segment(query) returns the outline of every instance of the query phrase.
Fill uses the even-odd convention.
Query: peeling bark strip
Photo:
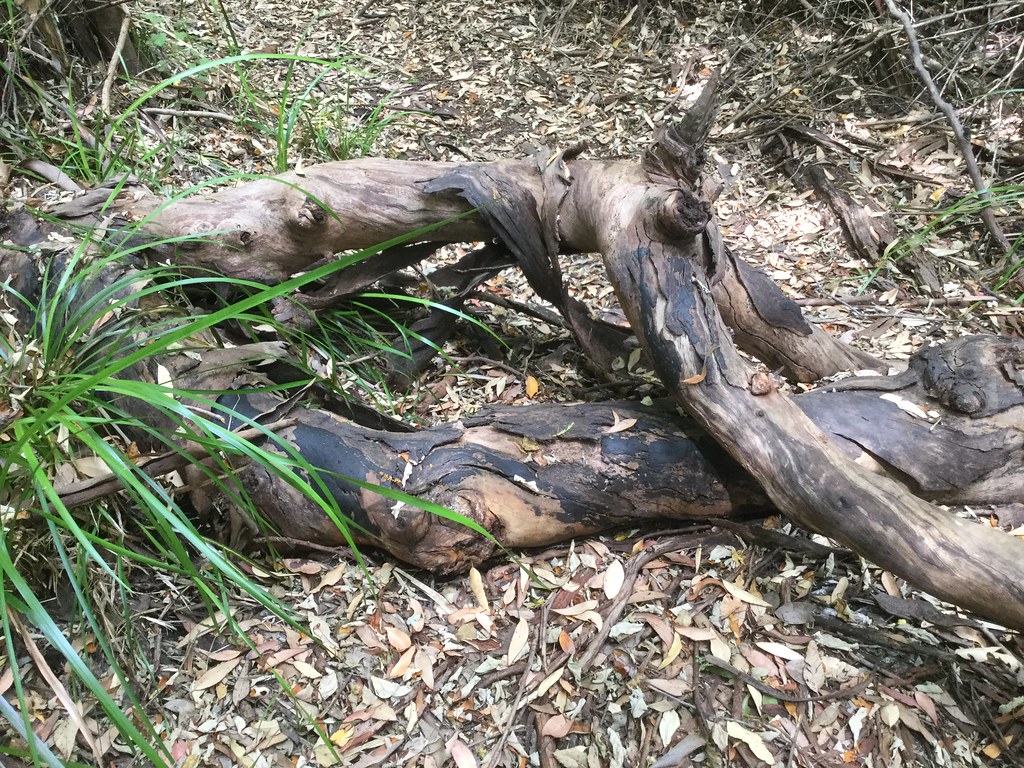
[[[431,225],[445,224],[422,239],[436,241],[497,239],[519,259],[542,295],[564,299],[556,252],[600,250],[621,304],[643,348],[679,404],[761,485],[771,502],[802,525],[827,534],[925,590],[1008,626],[1024,629],[1024,543],[1001,532],[962,521],[912,495],[892,478],[873,474],[848,457],[837,440],[827,435],[738,355],[736,344],[797,379],[810,380],[845,369],[874,367],[874,361],[800,321],[793,306],[769,280],[757,276],[727,250],[713,222],[699,229],[707,215],[699,178],[704,139],[713,116],[711,88],[680,123],[663,131],[642,164],[587,161],[564,155],[537,161],[461,164],[364,160],[325,164],[204,197],[172,203],[152,214],[151,231],[164,236],[213,233],[180,249],[181,263],[205,265],[235,277],[274,282],[342,250],[372,245]],[[515,510],[500,520],[506,532],[539,524],[515,479],[467,491],[452,503],[483,518],[495,512],[490,499],[501,498],[501,509]],[[591,355],[603,344],[588,342],[585,314],[567,302],[562,305]],[[380,525],[396,536],[398,521],[383,510]],[[1018,357],[1011,374],[996,372],[1020,389]],[[550,496],[551,515],[564,514],[563,501]],[[324,422],[316,439],[326,446],[331,431]],[[941,471],[921,482],[934,488]],[[584,518],[572,532],[592,530]]]

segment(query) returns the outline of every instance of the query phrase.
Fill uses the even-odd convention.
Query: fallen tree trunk
[[[863,468],[776,388],[770,375],[756,371],[738,354],[733,341],[795,378],[805,380],[878,363],[810,326],[770,280],[745,265],[724,246],[700,191],[701,147],[713,113],[710,89],[681,123],[662,134],[641,163],[587,162],[569,154],[544,156],[533,161],[459,165],[365,160],[325,165],[150,210],[146,225],[157,236],[177,238],[205,233],[170,255],[184,263],[206,266],[233,277],[275,282],[340,250],[367,245],[425,227],[438,227],[422,237],[444,242],[495,237],[515,257],[539,295],[559,307],[583,348],[598,362],[614,352],[614,342],[570,295],[557,263],[559,251],[600,251],[626,316],[663,382],[697,423],[758,482],[773,505],[799,523],[826,534],[926,590],[1008,626],[1024,629],[1024,544],[1001,532],[965,522],[910,494],[894,480]],[[1011,368],[1004,376],[1020,393],[1020,351],[1001,363]]]
[[[665,190],[645,190],[638,204],[604,212],[602,254],[624,310],[660,376],[682,406],[754,477],[781,510],[804,526],[822,532],[930,592],[1010,626],[1024,627],[1024,544],[1001,532],[964,522],[909,494],[891,479],[871,474],[844,456],[837,445],[737,353],[721,315],[705,288],[716,267],[714,250],[708,248],[705,231],[693,232],[689,239],[671,231],[648,212],[665,203]],[[696,185],[701,167],[694,149],[703,143],[708,117],[697,109],[669,131],[661,146],[667,159],[647,157],[645,165],[657,173],[668,167],[681,184]],[[970,561],[972,579],[964,579],[962,565]]]
[[[255,465],[242,465],[236,477],[262,514],[280,531],[277,546],[345,546],[349,540],[380,547],[408,562],[438,573],[460,572],[494,554],[498,543],[511,548],[547,545],[576,536],[645,521],[702,520],[777,512],[776,507],[754,479],[733,460],[693,421],[664,400],[647,407],[628,402],[488,407],[458,423],[416,431],[340,402],[347,414],[302,407],[278,394],[251,392],[276,384],[259,371],[283,353],[279,343],[207,349],[197,365],[194,347],[155,358],[137,376],[151,379],[161,367],[184,391],[240,391],[219,399],[228,427],[260,437],[248,424],[273,418],[277,435],[309,464],[320,469],[331,500],[354,527],[343,533],[316,502],[297,493],[285,479]],[[899,481],[908,493],[944,504],[1007,505],[1024,503],[1024,408],[1020,386],[1005,372],[1024,361],[1024,341],[977,335],[920,351],[901,376],[849,378],[831,388],[798,395],[793,401],[857,464]],[[58,490],[69,508],[94,501],[119,489],[112,476],[77,482]],[[413,496],[464,515],[494,537],[491,541],[465,526],[377,492],[377,488]],[[174,425],[140,401],[117,405],[160,431],[173,432]],[[153,477],[190,466],[174,453],[141,465]],[[203,513],[209,477],[194,471],[189,476],[194,506]],[[148,434],[133,435],[146,451],[160,448]],[[25,256],[14,254],[3,262],[9,268]]]
[[[442,574],[462,571],[495,553],[496,545],[469,528],[349,482],[346,478],[412,495],[467,516],[508,548],[538,546],[645,520],[693,520],[775,512],[775,506],[757,483],[689,418],[676,414],[667,402],[648,407],[626,402],[490,407],[458,423],[407,433],[363,427],[326,410],[293,409],[280,436],[313,465],[328,471],[324,478],[342,513],[356,523],[355,540],[381,547],[407,562]],[[852,461],[903,483],[903,492],[946,504],[1008,504],[1024,502],[1024,404],[999,370],[1005,359],[1024,360],[1024,342],[972,336],[919,354],[902,376],[848,379],[843,389],[806,393],[793,400]],[[263,513],[288,537],[277,543],[344,546],[348,540],[320,507],[259,466],[249,466],[238,477]],[[222,388],[244,349],[208,355],[202,366],[181,380],[192,389]],[[237,395],[221,402],[248,418],[279,411],[282,399],[272,395]],[[959,412],[948,394],[965,384],[975,389],[984,382],[991,405],[984,414]],[[937,386],[935,371],[951,371],[954,377]]]
[[[561,310],[581,343],[588,351],[622,340],[600,340],[605,334],[569,295],[558,264],[557,253],[598,251],[606,233],[601,217],[613,215],[620,204],[631,208],[651,182],[635,163],[570,160],[562,153],[530,161],[466,164],[413,162],[367,159],[328,163],[211,194],[169,203],[146,197],[127,206],[157,240],[180,241],[153,247],[161,256],[185,265],[202,267],[232,278],[275,284],[347,249],[367,248],[425,229],[420,239],[441,243],[488,240],[497,236],[515,257],[536,292]],[[736,331],[738,344],[769,364],[804,382],[843,371],[867,368],[882,369],[884,364],[812,327],[772,281],[727,250],[712,223],[707,245],[721,255],[712,286],[717,303]],[[658,215],[668,221],[692,205],[701,230],[711,222],[706,208],[691,194],[666,201]],[[680,192],[669,185],[662,187],[665,193]]]

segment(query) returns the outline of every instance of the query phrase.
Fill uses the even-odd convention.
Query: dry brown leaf
[[[355,634],[365,647],[372,649],[386,651],[387,647],[378,635],[368,624],[361,624],[355,629]]]
[[[269,667],[273,668],[306,652],[306,648],[285,648],[265,657],[265,664]]]
[[[489,601],[488,601],[480,572],[475,567],[471,567],[469,574],[469,581],[472,592],[480,609],[485,611],[489,610]]]
[[[675,627],[675,631],[681,636],[696,642],[706,642],[711,640],[716,637],[717,633],[712,629],[708,627],[693,627],[695,626],[683,627]]]
[[[304,559],[290,558],[286,558],[281,561],[286,569],[291,572],[306,575],[314,575],[323,571],[323,565],[314,561]]]
[[[399,652],[403,652],[410,648],[411,642],[410,636],[400,629],[390,625],[385,626],[385,632],[392,647]]]
[[[329,738],[332,743],[336,746],[343,749],[346,747],[354,734],[355,729],[354,724],[346,723],[334,731]]]
[[[225,648],[208,654],[209,661],[220,662],[236,658],[242,655],[242,650],[233,648]]]
[[[825,666],[817,644],[813,639],[807,645],[804,657],[804,663],[802,673],[803,680],[806,686],[815,693],[819,693],[825,682]]]
[[[620,560],[613,560],[604,574],[604,582],[603,587],[606,597],[611,600],[617,596],[623,585],[624,581],[624,569]]]
[[[472,604],[456,610],[446,615],[447,621],[451,624],[460,624],[475,621],[480,613],[486,610],[481,608],[476,604]]]
[[[705,380],[707,373],[707,369],[705,364],[700,372],[683,379],[682,383],[684,384],[691,385],[698,384]]]
[[[665,619],[650,613],[635,613],[635,619],[645,621],[658,636],[662,643],[667,644],[671,644],[676,634],[669,623]],[[644,602],[652,602],[665,598],[649,597]],[[634,592],[634,595],[638,593]]]
[[[664,746],[669,746],[673,737],[679,728],[681,720],[678,713],[675,709],[664,712],[659,721],[658,728],[659,736]]]
[[[453,759],[457,768],[478,768],[478,764],[476,759],[471,750],[456,736],[447,743],[449,753]]]
[[[575,653],[575,645],[570,635],[564,630],[564,629],[560,630],[558,640],[559,646],[564,653],[571,655]]]
[[[693,689],[689,681],[681,679],[666,679],[654,678],[647,681],[650,686],[657,690],[670,696],[681,696]]]
[[[657,666],[659,670],[666,668],[678,657],[682,649],[682,643],[679,635],[674,633],[672,640],[665,652],[665,656],[661,663]]]
[[[763,607],[772,607],[764,599],[727,580],[722,580],[722,585],[733,597],[746,603]]]
[[[410,647],[406,650],[388,672],[387,676],[392,679],[403,677],[411,664],[415,654],[418,649]]]
[[[553,753],[553,757],[562,768],[586,768],[594,764],[588,757],[588,751],[585,746],[580,745],[572,748],[556,750]]]
[[[311,594],[316,594],[327,587],[336,585],[341,579],[347,567],[346,563],[342,562],[325,574],[323,576],[317,586],[311,590]]]
[[[214,686],[223,681],[240,662],[241,658],[237,658],[218,664],[208,669],[198,678],[194,682],[192,688],[195,691],[205,690]]]
[[[724,661],[730,662],[732,655],[732,649],[729,643],[723,639],[721,635],[716,632],[710,641],[710,648],[712,655]]]
[[[563,616],[572,617],[578,616],[594,609],[598,606],[598,601],[594,600],[586,600],[564,608],[553,609],[552,612]]]
[[[791,661],[802,661],[803,659],[800,653],[784,644],[772,641],[760,641],[755,643],[756,646],[770,655],[775,656]]]
[[[612,434],[624,431],[629,429],[637,424],[637,419],[635,418],[620,419],[619,415],[613,411],[614,422],[612,426],[605,430],[604,434]]]
[[[983,754],[990,759],[994,760],[1000,757],[1002,753],[1002,747],[998,744],[994,742],[991,742],[982,749]]]
[[[542,730],[542,735],[556,739],[563,738],[570,733],[573,723],[570,719],[560,713],[547,719]]]
[[[415,656],[415,668],[419,671],[422,682],[429,690],[433,690],[435,683],[433,665],[433,661],[430,655],[421,648],[417,648]]]
[[[727,733],[731,737],[743,742],[757,758],[769,765],[774,765],[774,757],[761,737],[734,721],[729,721],[726,726]]]
[[[916,703],[928,716],[933,723],[938,723],[939,719],[935,703],[931,697],[920,691],[915,691],[913,695]]]
[[[561,666],[544,678],[530,697],[531,700],[543,696],[553,686],[560,680],[564,672],[565,667]]]
[[[88,478],[96,478],[110,475],[109,467],[105,461],[96,456],[87,456],[75,459],[71,461],[78,473]]]
[[[891,727],[897,724],[900,719],[900,712],[899,707],[894,703],[890,702],[882,705],[879,711],[879,717],[885,725]]]
[[[525,619],[520,619],[512,635],[506,655],[506,665],[510,666],[516,662],[522,655],[526,649],[529,636],[529,625]]]
[[[317,679],[321,677],[322,673],[318,671],[315,667],[307,662],[295,659],[291,662],[293,667],[302,675],[309,679]]]

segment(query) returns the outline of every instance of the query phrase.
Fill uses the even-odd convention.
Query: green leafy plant
[[[156,672],[140,648],[131,617],[134,582],[160,572],[202,605],[209,621],[240,644],[252,643],[232,617],[232,603],[240,593],[295,627],[301,628],[291,611],[250,576],[245,557],[211,537],[162,472],[150,472],[139,456],[157,454],[177,468],[195,470],[237,509],[260,524],[259,511],[230,475],[241,462],[256,463],[318,505],[355,548],[355,531],[326,489],[325,474],[267,428],[219,402],[225,392],[189,390],[161,372],[163,356],[188,352],[200,357],[216,340],[216,328],[226,323],[272,332],[304,360],[303,348],[315,346],[331,366],[387,406],[390,396],[369,361],[373,355],[389,346],[388,335],[358,302],[320,318],[313,328],[297,331],[276,324],[270,303],[399,241],[346,257],[274,287],[181,272],[167,265],[120,269],[138,259],[143,246],[107,245],[98,232],[84,231],[76,248],[47,257],[38,292],[26,297],[0,285],[0,674],[9,674],[11,691],[0,697],[0,714],[22,741],[0,747],[0,752],[43,765],[71,765],[33,734],[39,686],[49,686],[72,721],[80,701],[119,732],[124,744],[153,765],[172,765],[160,728],[149,719],[152,697],[159,695]],[[24,72],[16,55],[0,61],[10,91],[22,106],[2,128],[6,161],[47,158],[70,177],[93,185],[108,184],[113,198],[131,173],[160,188],[177,139],[154,133],[143,111],[159,94],[188,82],[202,88],[210,72],[226,67],[240,73],[246,112],[275,118],[259,129],[276,141],[276,164],[285,167],[289,149],[303,133],[315,137],[309,147],[333,157],[367,153],[391,119],[381,105],[346,132],[348,104],[332,106],[326,119],[310,107],[314,90],[332,72],[360,74],[349,62],[286,54],[236,54],[179,70],[151,87],[127,84],[134,97],[117,112],[82,114],[70,83],[58,99]],[[282,62],[289,68],[286,88],[272,97],[260,96],[246,66]],[[204,313],[184,306],[182,296],[201,284],[206,290],[221,284],[235,297]],[[350,481],[399,502],[416,505],[490,535],[470,520],[392,489]],[[84,473],[101,478],[113,489],[87,503],[72,495]],[[0,38],[16,54],[19,10],[8,0]],[[321,385],[340,384],[311,369],[280,388],[286,396],[317,381]],[[154,47],[182,41],[166,23],[147,39]],[[194,186],[189,193],[249,176],[221,173]],[[329,749],[334,749],[322,728],[299,706],[295,709]],[[319,67],[319,74],[299,89],[299,67]],[[57,585],[67,598],[58,612],[48,599]],[[24,678],[27,661],[38,679]],[[285,680],[278,678],[285,696],[293,695]]]
[[[195,467],[240,508],[258,520],[258,512],[239,488],[225,478],[237,461],[256,462],[319,505],[355,546],[349,523],[327,491],[321,472],[267,428],[228,409],[216,400],[223,392],[183,390],[170,380],[145,381],[136,374],[143,368],[160,371],[162,355],[190,349],[200,356],[211,342],[206,332],[224,322],[272,323],[262,306],[381,250],[370,249],[341,259],[274,287],[230,281],[232,289],[245,288],[247,295],[203,316],[181,311],[163,298],[170,292],[229,282],[215,276],[190,276],[164,265],[128,270],[108,284],[107,271],[134,258],[139,245],[103,254],[90,232],[67,259],[53,259],[43,275],[38,298],[6,292],[8,322],[20,313],[24,322],[11,324],[0,344],[0,403],[10,404],[6,431],[0,437],[0,481],[3,524],[0,533],[0,617],[5,635],[0,651],[9,662],[19,707],[11,725],[28,740],[27,755],[40,764],[54,765],[52,754],[31,735],[31,705],[15,659],[24,652],[16,640],[27,626],[60,654],[87,696],[92,697],[126,741],[157,766],[170,763],[137,690],[144,688],[105,629],[107,625],[92,596],[97,579],[109,583],[128,607],[134,568],[159,569],[188,582],[211,616],[230,617],[229,594],[239,590],[295,626],[289,610],[238,567],[238,556],[200,531],[170,487],[136,463],[136,439],[179,459],[179,465]],[[39,598],[38,574],[19,565],[31,549],[48,551],[54,574],[72,587],[74,621],[97,639],[97,650],[119,682],[117,696],[111,694]],[[58,479],[86,467],[116,479],[122,493],[82,508],[70,507]],[[388,488],[371,487],[390,499],[424,507],[488,535],[469,519]],[[116,521],[116,510],[130,508],[134,523],[126,527]],[[248,435],[227,429],[221,416],[245,425]],[[306,387],[308,379],[291,383],[289,387]]]
[[[166,135],[154,135],[142,112],[157,95],[186,81],[200,79],[210,70],[233,66],[239,74],[242,95],[248,116],[239,117],[242,124],[272,138],[275,144],[275,166],[280,172],[287,168],[289,151],[296,127],[303,117],[313,91],[324,78],[340,71],[352,76],[368,74],[352,66],[353,56],[332,60],[295,54],[247,53],[207,61],[174,74],[145,90],[115,115],[97,112],[87,120],[80,115],[70,89],[68,103],[55,102],[29,79],[17,79],[33,98],[34,105],[45,105],[47,111],[64,113],[68,127],[65,133],[55,133],[26,119],[20,126],[10,126],[7,138],[17,155],[26,158],[43,154],[57,163],[67,176],[95,185],[104,184],[128,174],[141,176],[155,186],[161,186],[174,146]],[[351,148],[360,148],[365,153],[387,125],[401,115],[382,117],[382,105],[347,132],[338,132],[335,139],[347,157],[358,153]],[[274,99],[263,97],[252,84],[245,63],[288,62],[287,74],[283,88]],[[320,71],[296,98],[292,97],[298,65],[319,66]],[[15,73],[5,62],[0,62],[0,70],[14,81]],[[307,118],[309,125],[323,124],[322,118]],[[264,124],[262,116],[273,115],[272,124]]]
[[[939,210],[926,225],[908,237],[901,238],[890,244],[879,263],[867,275],[860,287],[860,291],[866,290],[886,264],[897,263],[908,254],[921,247],[928,248],[930,243],[957,228],[976,220],[982,211],[988,208],[1013,207],[1024,206],[1024,185],[1005,185],[991,188],[987,198],[973,192],[957,200],[946,208]],[[1003,264],[997,267],[993,289],[998,290],[1005,288],[1024,268],[1024,236],[1019,234]]]
[[[370,77],[369,72],[355,66],[357,62],[367,61],[365,56],[347,55],[327,65],[316,61],[319,71],[300,86],[300,68],[315,61],[296,53],[287,56],[288,64],[279,90],[273,97],[263,96],[242,64],[236,64],[240,87],[249,114],[244,123],[271,138],[274,144],[274,169],[279,173],[288,170],[292,151],[301,126],[301,146],[313,155],[335,160],[341,160],[368,155],[387,127],[414,113],[402,111],[389,113],[386,98],[361,116],[351,97],[351,79]],[[316,96],[330,76],[340,73],[346,77],[344,101]],[[329,12],[320,14],[308,24],[295,48],[300,50],[309,34],[323,18],[334,14]],[[273,119],[271,126],[264,124],[261,117],[269,114]]]
[[[347,98],[343,104],[330,99],[321,103],[316,113],[303,115],[304,129],[302,143],[312,154],[325,156],[333,160],[343,160],[371,155],[375,146],[387,129],[416,113],[409,111],[398,111],[389,113],[387,103],[383,101],[361,117]]]

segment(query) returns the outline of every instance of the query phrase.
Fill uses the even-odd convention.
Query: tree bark
[[[72,42],[72,47],[88,65],[106,64],[117,49],[116,43],[126,11],[120,4],[101,0],[58,0],[58,14],[66,37]],[[126,74],[134,76],[141,72],[141,62],[133,43],[129,38],[119,52]]]
[[[327,409],[289,408],[281,395],[240,394],[222,397],[219,402],[246,419],[269,413],[290,421],[278,434],[310,464],[320,468],[338,510],[352,522],[355,541],[380,547],[405,561],[442,574],[460,572],[494,554],[498,543],[510,548],[543,546],[572,537],[644,521],[699,520],[773,513],[777,508],[757,483],[690,418],[679,414],[668,400],[647,407],[627,402],[488,407],[458,423],[413,432],[360,425]],[[901,492],[944,504],[1007,505],[1024,502],[1024,404],[1020,391],[1002,373],[1007,361],[1024,361],[1024,341],[976,336],[921,351],[901,376],[845,379],[840,387],[800,394],[792,402],[821,429],[850,462],[900,483]],[[292,545],[344,546],[348,540],[321,507],[260,466],[243,467],[236,476],[256,505]],[[159,361],[182,388],[204,391],[255,386],[262,379],[245,364],[275,355],[274,347],[262,344],[208,351],[199,367],[189,355],[168,356]],[[374,487],[394,490],[458,512],[485,529],[494,542],[457,523],[373,491]],[[72,501],[86,488],[65,489],[64,499]]]
[[[445,242],[495,238],[514,256],[539,295],[560,309],[585,351],[597,362],[614,353],[618,338],[590,318],[584,307],[570,296],[558,264],[560,251],[599,251],[626,316],[658,374],[679,405],[757,482],[773,505],[803,526],[826,534],[927,591],[1008,626],[1024,629],[1024,544],[1003,532],[965,521],[912,494],[894,478],[865,469],[779,389],[770,375],[752,367],[737,351],[737,345],[796,379],[809,380],[844,370],[878,366],[874,360],[811,327],[779,289],[725,248],[702,194],[703,141],[714,112],[712,87],[681,122],[661,133],[641,163],[583,161],[573,152],[540,156],[530,161],[464,164],[362,160],[327,164],[149,210],[145,225],[154,236],[178,238],[203,234],[161,254],[240,278],[277,282],[343,249],[363,247],[424,228],[418,239]],[[545,525],[547,514],[528,525],[535,512],[522,499],[522,486],[513,479],[473,489],[455,501],[483,519],[496,512],[480,499],[499,498],[496,507],[520,511],[501,521],[501,535]],[[1007,390],[1020,401],[1020,348],[1009,346],[985,375],[1003,378]],[[378,500],[377,523],[389,537],[407,537],[423,522],[403,522]],[[329,446],[333,428],[328,420],[309,425],[314,442]],[[588,523],[574,523],[568,534],[592,530]],[[279,506],[286,514],[296,500],[282,497]],[[962,368],[955,375],[961,384],[974,374]],[[439,556],[451,556],[450,541]]]

